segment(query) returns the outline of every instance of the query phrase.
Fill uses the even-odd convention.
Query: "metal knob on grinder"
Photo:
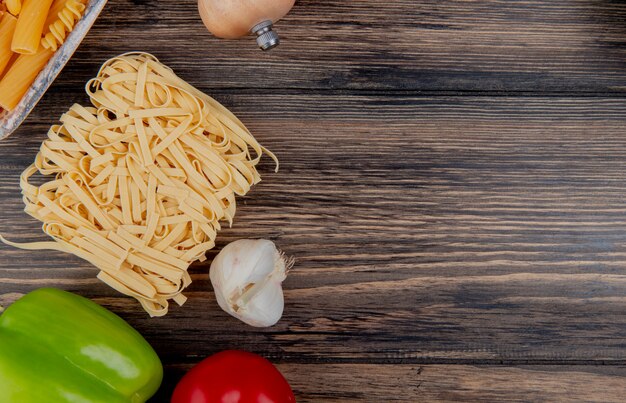
[[[273,25],[271,21],[268,20],[256,25],[252,28],[251,32],[257,35],[257,43],[262,50],[266,51],[272,49],[280,44],[280,40],[278,34],[272,30]]]
[[[296,0],[198,0],[199,12],[207,29],[217,37],[229,39],[239,38],[251,34],[257,35],[257,43],[262,50],[267,51],[277,46],[280,42],[278,35],[273,29],[273,24],[286,15],[294,4]]]

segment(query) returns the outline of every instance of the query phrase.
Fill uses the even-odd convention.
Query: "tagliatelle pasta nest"
[[[72,253],[90,262],[100,270],[98,278],[122,293],[136,298],[151,316],[161,316],[167,313],[170,298],[182,305],[186,299],[180,292],[191,283],[187,269],[192,262],[204,259],[205,252],[212,248],[222,220],[232,223],[236,208],[235,195],[245,195],[261,179],[255,167],[265,152],[278,163],[274,155],[261,146],[238,119],[222,105],[182,80],[153,56],[145,53],[131,53],[116,57],[106,62],[86,87],[93,106],[85,107],[75,104],[60,119],[62,124],[51,127],[34,163],[22,173],[21,186],[28,214],[44,223],[43,230],[55,241],[18,244],[4,240],[8,244],[26,249],[52,249]],[[55,177],[39,186],[29,183],[29,178],[37,172]]]

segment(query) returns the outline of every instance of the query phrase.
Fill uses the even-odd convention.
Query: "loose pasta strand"
[[[81,18],[86,7],[85,4],[87,0],[66,0],[63,8],[58,12],[56,20],[50,24],[41,41],[41,43],[44,48],[56,51],[59,46],[63,44],[67,34],[72,31],[77,21]]]
[[[12,50],[17,53],[24,54],[35,54],[39,47],[44,28],[44,25],[53,0],[25,0],[21,11],[19,15],[12,41]]]
[[[86,90],[91,99],[91,106],[74,105],[61,118],[61,124],[52,126],[32,166],[26,169],[20,179],[27,213],[44,223],[43,229],[54,241],[11,245],[28,249],[54,249],[72,253],[88,261],[100,270],[98,278],[120,292],[136,298],[151,316],[161,316],[167,313],[170,299],[182,306],[186,298],[180,293],[192,282],[187,270],[191,262],[204,259],[205,252],[213,247],[222,220],[231,221],[235,213],[235,194],[246,194],[260,179],[256,166],[262,154],[267,153],[276,161],[275,156],[263,148],[236,117],[220,104],[183,81],[153,56],[145,53],[130,53],[113,58],[105,63],[96,77],[87,83]],[[29,179],[38,173],[54,176],[40,187],[30,183]]]

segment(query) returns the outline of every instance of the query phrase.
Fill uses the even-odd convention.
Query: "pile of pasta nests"
[[[122,293],[136,298],[151,316],[161,316],[167,313],[170,298],[182,306],[186,299],[181,293],[191,282],[187,269],[195,260],[204,260],[205,252],[212,248],[222,220],[232,223],[236,208],[235,195],[245,195],[260,179],[256,166],[264,152],[278,164],[276,157],[258,143],[241,122],[222,105],[182,80],[153,56],[145,53],[130,53],[113,58],[104,64],[96,77],[87,83],[86,90],[93,106],[74,105],[60,119],[62,124],[52,126],[34,162],[20,177],[26,213],[43,222],[43,229],[54,241],[20,244],[5,242],[26,249],[52,249],[72,253],[90,262],[100,270],[98,278]],[[28,182],[37,172],[55,177],[39,186]]]

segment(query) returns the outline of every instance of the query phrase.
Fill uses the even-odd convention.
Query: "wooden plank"
[[[235,226],[222,232],[215,252],[235,238],[271,238],[298,262],[285,284],[286,310],[282,322],[270,329],[251,329],[222,312],[215,302],[208,277],[209,263],[194,265],[188,303],[163,318],[149,319],[134,300],[125,298],[95,279],[95,269],[76,258],[55,252],[28,252],[0,246],[0,305],[7,305],[35,287],[55,286],[88,296],[124,317],[152,343],[166,366],[164,385],[154,401],[166,402],[181,375],[203,357],[224,349],[247,349],[273,359],[293,386],[299,401],[622,401],[626,388],[626,206],[626,169],[625,37],[626,3],[593,0],[451,1],[298,1],[292,13],[276,26],[284,43],[270,54],[257,51],[254,40],[222,41],[209,36],[197,15],[195,2],[160,2],[111,0],[94,29],[28,121],[11,139],[0,144],[0,233],[18,241],[42,239],[39,225],[23,213],[18,187],[19,173],[31,162],[48,127],[73,102],[86,102],[82,87],[105,59],[130,50],[151,51],[183,77],[220,100],[241,117],[261,142],[280,156],[282,170],[275,175],[269,162],[262,163],[263,182],[239,202]]]
[[[603,370],[597,367],[580,366],[574,367],[553,366],[533,367],[488,367],[441,365],[414,366],[408,365],[306,365],[293,364],[280,366],[294,387],[301,401],[367,401],[371,402],[392,401],[465,402],[487,401],[544,402],[567,401],[603,402],[622,402],[626,388],[626,368],[620,367]]]
[[[207,33],[197,13],[195,2],[153,2],[110,0],[104,12],[58,82],[62,87],[81,86],[105,59],[123,52],[138,50],[153,52],[178,71],[189,72],[211,89],[268,88],[429,91],[516,92],[624,93],[626,50],[626,4],[622,2],[578,0],[473,1],[401,0],[382,2],[374,0],[344,1],[299,1],[287,17],[276,25],[284,43],[277,49],[265,54],[257,50],[254,40],[230,41],[217,40]]]
[[[298,402],[380,402],[399,401],[446,402],[495,402],[499,401],[516,402],[595,402],[601,403],[622,402],[626,391],[626,367],[582,366],[522,366],[516,367],[498,366],[438,365],[322,364],[282,364],[278,366],[293,387]],[[169,366],[166,376],[167,381],[178,380],[190,366]],[[164,384],[156,400],[166,402],[176,382]]]
[[[277,175],[267,160],[262,167],[264,181],[240,201],[235,226],[220,233],[218,248],[239,237],[270,238],[299,261],[285,284],[287,303],[284,319],[273,329],[251,329],[218,310],[207,276],[208,264],[194,265],[188,304],[159,319],[149,319],[136,303],[94,280],[95,272],[83,261],[54,252],[28,252],[1,247],[0,292],[7,303],[16,295],[44,285],[58,286],[94,298],[121,315],[147,336],[167,363],[184,363],[226,348],[244,348],[287,362],[345,360],[426,363],[492,363],[583,362],[624,363],[626,324],[626,230],[625,209],[626,104],[613,98],[402,97],[298,95],[274,95],[262,99],[252,94],[218,96],[248,124],[260,141],[278,154],[283,166]],[[60,114],[54,97],[47,97],[29,122],[13,137],[1,144],[0,231],[14,239],[41,239],[39,224],[22,214],[17,176],[33,158],[53,111]]]

